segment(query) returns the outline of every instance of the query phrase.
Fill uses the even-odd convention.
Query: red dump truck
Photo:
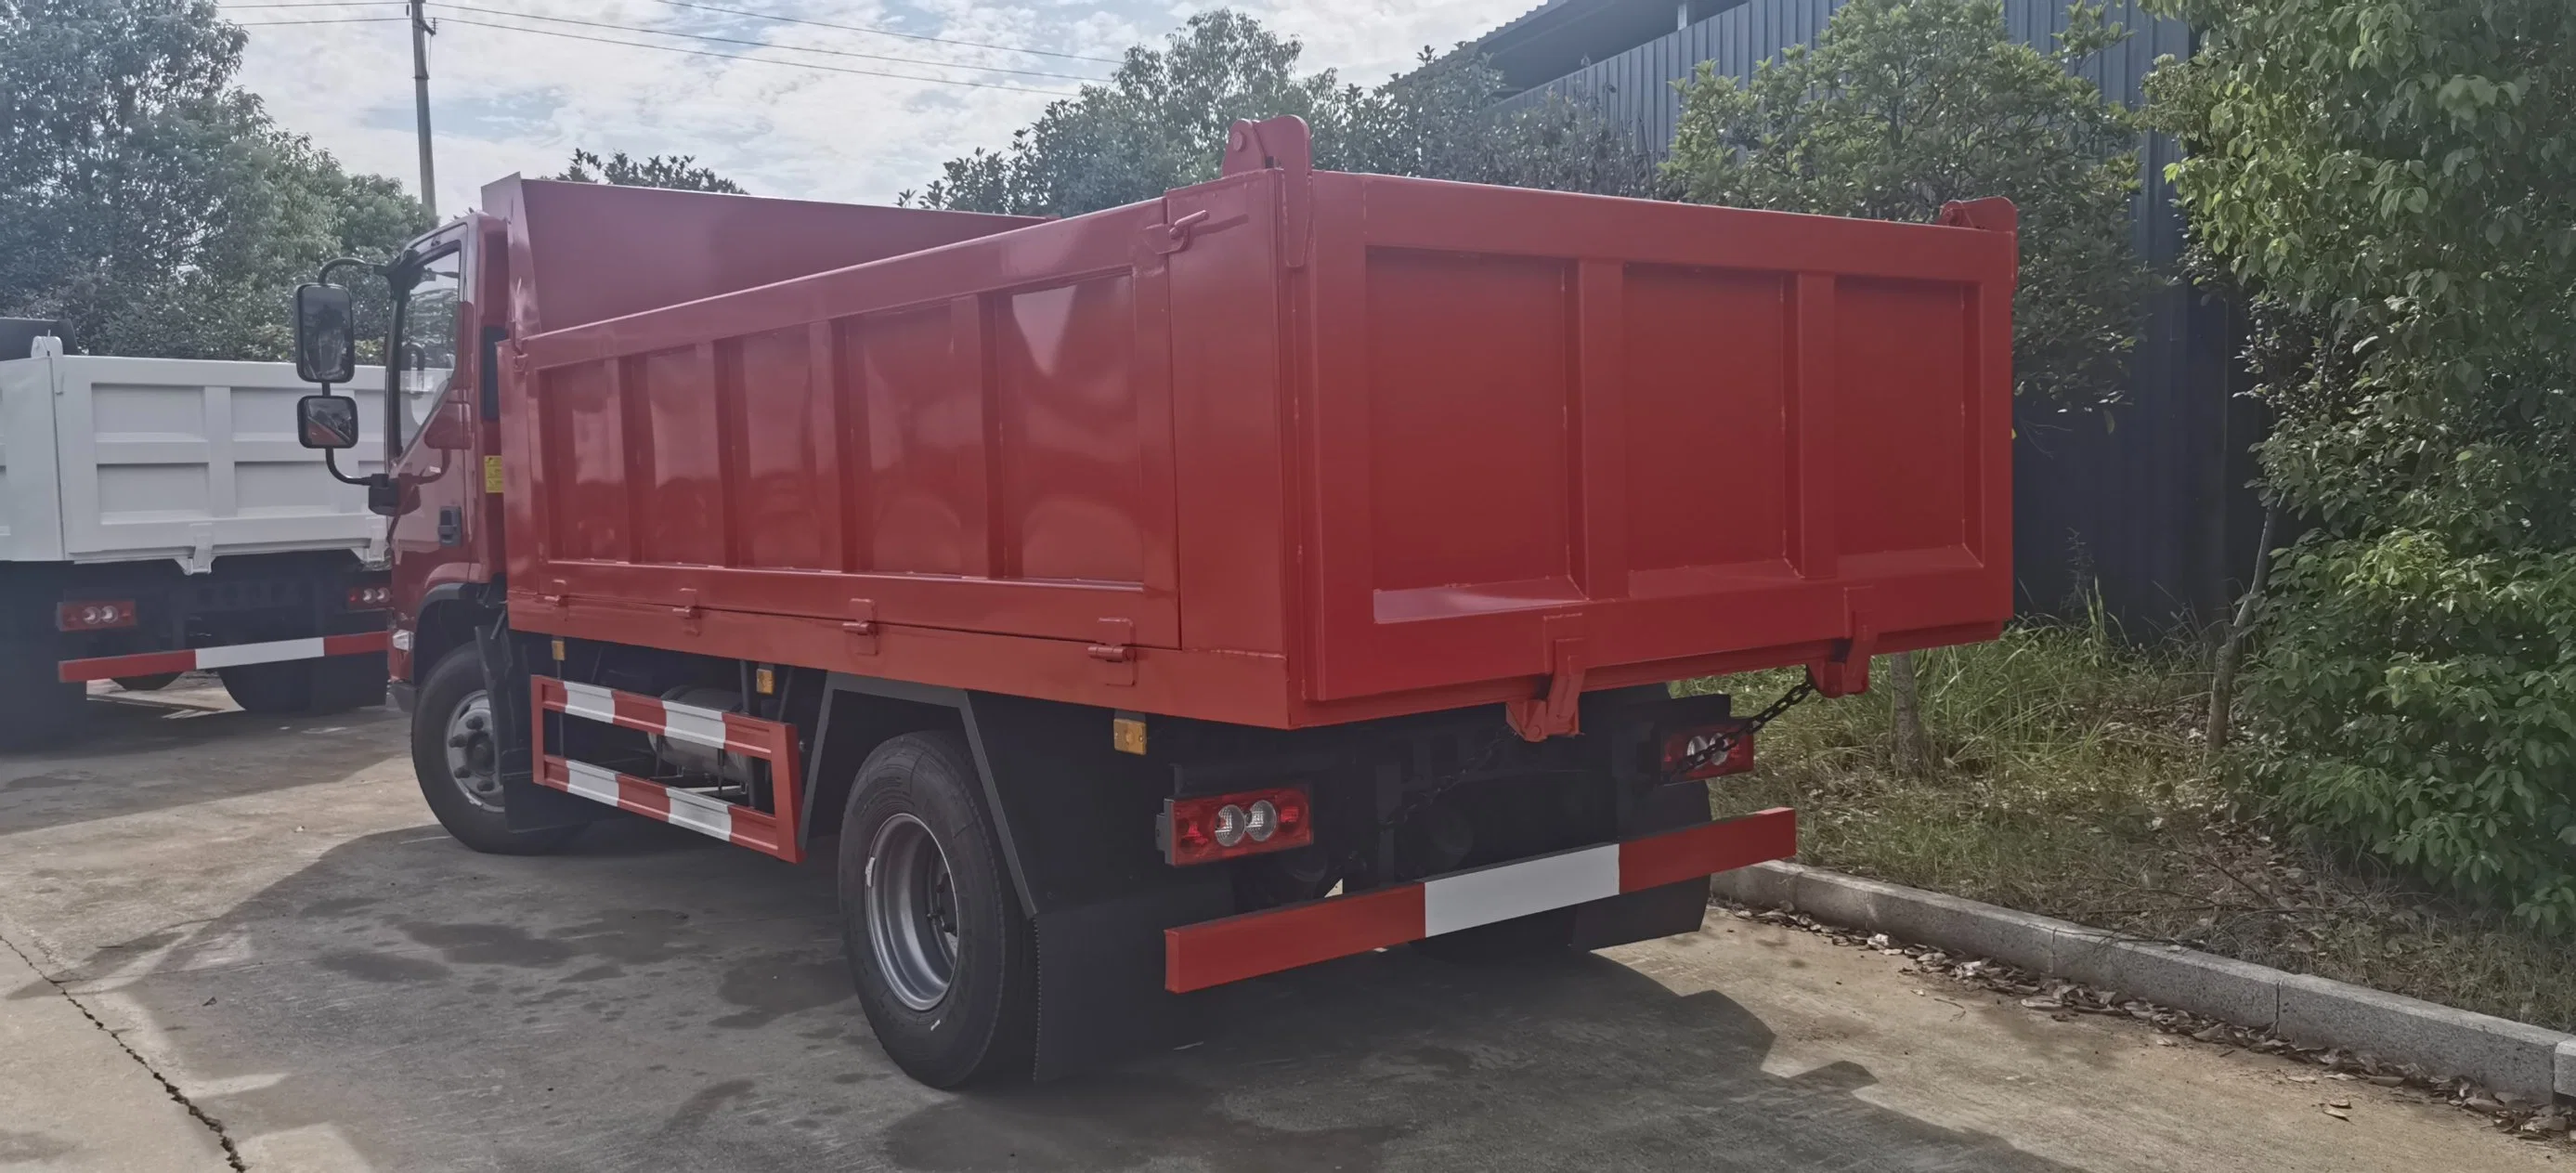
[[[1195,990],[1408,942],[1466,957],[1619,944],[1696,929],[1712,873],[1793,852],[1790,811],[1712,822],[1706,780],[1750,766],[1752,721],[1719,696],[1671,697],[1667,681],[1805,665],[1809,692],[1859,691],[1871,655],[1994,637],[2009,613],[2009,317],[2017,250],[2010,204],[1960,204],[1937,225],[1901,225],[1312,170],[1305,126],[1287,119],[1235,127],[1219,178],[1137,204],[1058,221],[513,180],[381,269],[405,304],[387,353],[453,371],[419,429],[389,419],[389,473],[363,479],[394,518],[392,667],[427,803],[456,838],[482,852],[541,853],[615,809],[670,822],[794,864],[833,844],[847,950],[862,1005],[887,1053],[927,1084],[1057,1074],[1189,1032]],[[298,294],[300,360],[320,382],[348,378],[347,290],[315,284]],[[357,443],[356,405],[327,391],[301,405],[303,440],[328,449]]]

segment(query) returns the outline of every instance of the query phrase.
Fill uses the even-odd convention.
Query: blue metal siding
[[[2146,631],[2221,615],[2235,580],[2251,567],[2255,517],[2245,445],[2259,432],[2260,418],[2231,397],[2233,343],[2227,314],[2177,287],[2158,294],[2132,369],[2129,402],[2114,412],[2110,427],[2096,419],[2058,430],[2037,419],[2024,426],[2016,460],[2016,561],[2026,608],[2041,612],[2060,611],[2079,591],[2098,590],[2115,616]],[[1813,43],[1843,0],[1749,0],[1699,22],[1506,100],[1504,109],[1521,108],[1559,96],[1587,102],[1631,128],[1657,159],[1669,152],[1682,101],[1674,83],[1691,78],[1704,60],[1722,74],[1744,79],[1785,46]],[[2133,105],[2143,102],[2145,80],[2160,57],[2189,55],[2194,41],[2187,25],[2147,13],[2139,0],[2113,0],[2107,15],[2131,33],[2122,44],[2085,62],[2081,71],[2105,92]],[[2170,272],[2185,247],[2183,222],[2163,173],[2180,152],[2169,138],[2148,135],[2142,143],[2133,243],[2148,263]],[[2066,0],[2003,0],[2009,33],[2020,42],[2048,46],[2067,26]]]

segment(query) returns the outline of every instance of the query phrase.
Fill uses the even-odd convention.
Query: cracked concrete
[[[231,712],[216,692],[183,689],[114,705],[97,740],[75,752],[0,760],[0,932],[27,955],[0,953],[0,991],[0,1041],[0,1167],[223,1170],[224,1149],[153,1077],[220,1122],[249,1171],[733,1169],[1459,1171],[1522,1169],[2079,1173],[2471,1173],[2556,1167],[2570,1150],[2505,1139],[2450,1110],[2367,1087],[2321,1087],[2312,1071],[2260,1056],[2169,1046],[2135,1023],[2049,1019],[1900,974],[1902,960],[1723,918],[1699,935],[1516,966],[1462,967],[1396,949],[1218,990],[1206,1043],[1058,1085],[962,1096],[930,1091],[900,1077],[874,1046],[841,972],[828,857],[798,868],[639,819],[601,825],[553,858],[499,858],[463,851],[432,824],[409,775],[401,718],[386,712],[287,720]],[[2325,1095],[2350,1098],[2349,1120],[2324,1113]]]
[[[0,1168],[36,1167],[85,1173],[173,1173],[244,1168],[216,1121],[209,1119],[57,984],[43,976],[4,932],[0,935],[0,1041]]]

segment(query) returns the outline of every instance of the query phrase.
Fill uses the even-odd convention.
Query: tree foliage
[[[2576,458],[2576,60],[2576,4],[2543,0],[2168,0],[2170,10],[2206,30],[2202,52],[2154,78],[2152,116],[2191,150],[2171,171],[2196,236],[2252,299],[2258,376],[2277,423],[2261,452],[2266,486],[2317,525],[2279,560],[2279,590],[2249,696],[2268,729],[2258,768],[2291,815],[2442,883],[2502,900],[2531,922],[2576,930]]]
[[[417,203],[389,178],[349,175],[326,153],[273,125],[256,98],[235,85],[244,33],[222,22],[209,0],[0,0],[0,314],[68,318],[82,347],[99,352],[172,357],[277,358],[288,352],[287,294],[325,258],[353,253],[380,255],[427,225]]]
[[[1052,104],[1002,150],[979,150],[944,164],[944,176],[903,201],[942,209],[1065,216],[1158,197],[1170,189],[1215,178],[1231,123],[1295,114],[1312,129],[1318,167],[1619,194],[1646,194],[1651,173],[1629,134],[1581,107],[1560,101],[1506,114],[1490,110],[1502,91],[1498,74],[1472,55],[1424,56],[1422,68],[1370,90],[1344,82],[1332,71],[1298,73],[1301,45],[1230,9],[1194,15],[1162,48],[1133,47],[1110,79]]]
[[[2125,37],[2096,4],[2075,4],[2071,28],[2046,52],[2012,41],[1998,0],[1851,0],[1835,14],[1813,47],[1791,46],[1742,83],[1705,65],[1688,85],[1667,178],[1695,202],[1929,223],[1948,201],[2005,195],[2020,207],[2022,266],[2014,308],[2016,391],[2028,401],[2084,411],[2117,399],[2152,281],[2128,242],[2138,163],[2134,120],[2074,68]]]
[[[604,158],[593,152],[577,148],[567,169],[558,179],[579,182],[744,195],[744,188],[709,168],[697,166],[694,155],[660,156],[636,159],[621,151]]]

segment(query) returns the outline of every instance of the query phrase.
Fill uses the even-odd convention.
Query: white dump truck
[[[384,697],[387,587],[384,519],[370,512],[367,492],[322,474],[322,454],[297,443],[296,401],[310,391],[289,364],[146,359],[68,354],[60,339],[33,322],[0,319],[0,484],[0,750],[68,739],[81,726],[91,682],[109,681],[126,690],[160,689],[190,670],[212,670],[242,708],[260,712],[318,711],[381,703]],[[381,402],[381,369],[367,372],[349,392]]]

